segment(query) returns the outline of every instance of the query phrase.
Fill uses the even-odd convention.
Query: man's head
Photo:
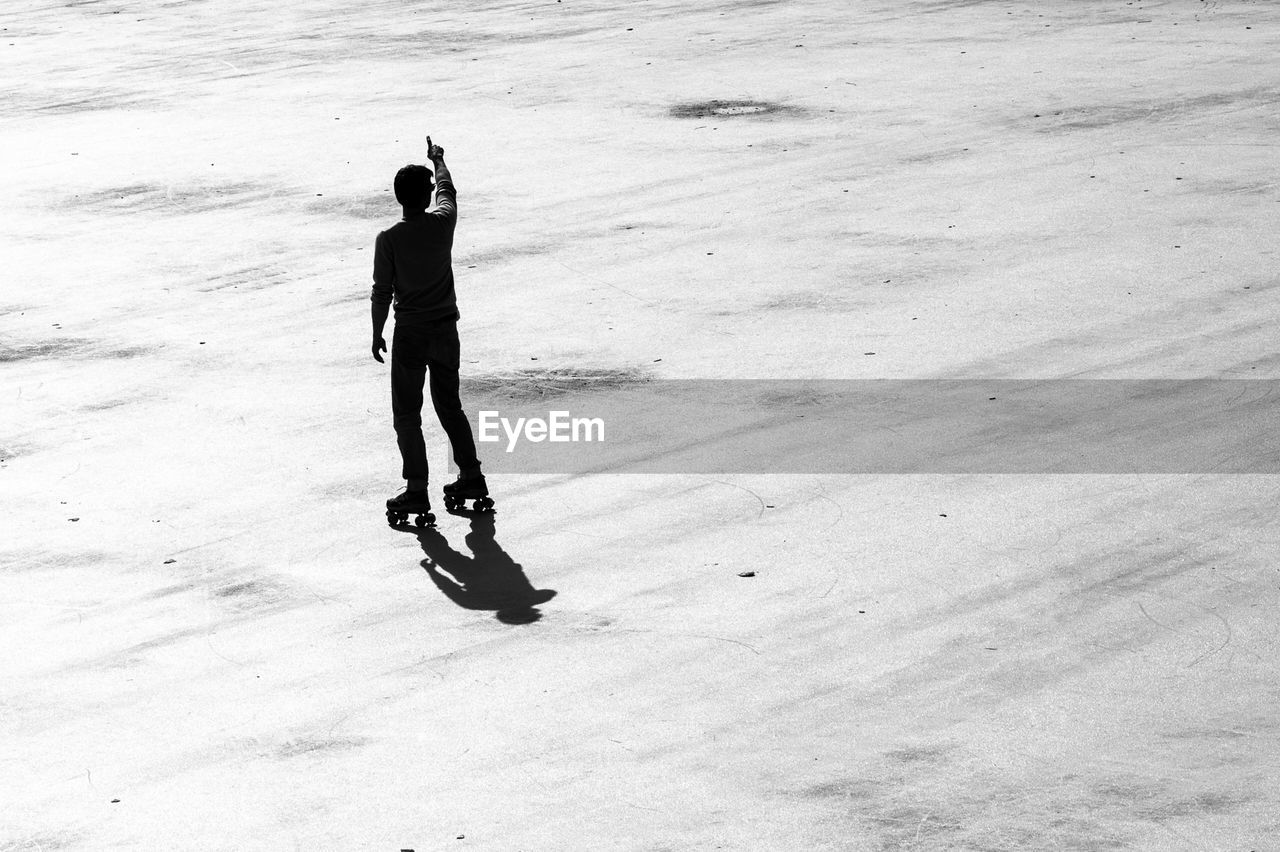
[[[396,199],[403,207],[414,210],[423,210],[429,205],[433,187],[431,170],[422,165],[407,165],[399,170],[395,177],[394,188]]]

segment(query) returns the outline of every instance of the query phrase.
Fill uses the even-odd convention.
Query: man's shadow
[[[470,518],[470,530],[464,540],[472,555],[466,556],[453,549],[442,534],[435,527],[424,527],[415,531],[426,557],[421,564],[438,588],[457,605],[466,609],[494,611],[499,621],[513,625],[534,623],[542,617],[537,607],[552,599],[557,593],[551,589],[536,590],[526,576],[521,565],[515,562],[495,540],[495,515],[491,512],[457,512]]]

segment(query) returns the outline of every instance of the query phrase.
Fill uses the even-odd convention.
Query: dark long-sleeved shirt
[[[374,304],[393,304],[397,323],[427,322],[458,316],[451,260],[451,252],[457,217],[456,192],[450,178],[440,178],[436,186],[436,207],[421,216],[403,220],[377,235],[375,246],[372,297]]]

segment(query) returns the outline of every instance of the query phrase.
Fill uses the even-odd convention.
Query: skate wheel
[[[485,512],[489,512],[493,511],[494,503],[492,499],[487,497],[476,500],[475,505],[477,511]]]
[[[416,517],[415,521],[416,527],[423,528],[429,524],[433,524],[435,521],[435,517],[431,512],[426,514],[421,514]]]
[[[388,510],[386,514],[387,521],[390,526],[395,526],[396,522],[396,514],[392,511]]]

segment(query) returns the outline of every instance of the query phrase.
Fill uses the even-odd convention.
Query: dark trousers
[[[471,426],[462,408],[459,393],[460,348],[456,319],[412,325],[397,323],[393,335],[391,358],[392,406],[394,427],[403,463],[402,474],[412,488],[426,488],[429,475],[425,444],[421,427],[424,385],[429,371],[430,396],[438,419],[449,439],[455,464],[465,473],[479,468]]]

